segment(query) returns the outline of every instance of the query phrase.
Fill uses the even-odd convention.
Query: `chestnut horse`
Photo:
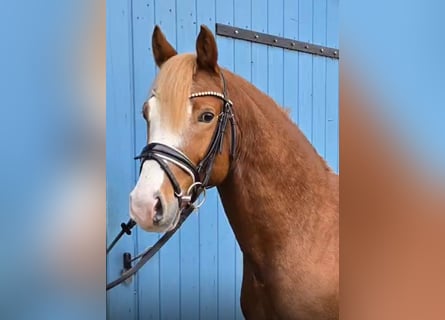
[[[216,154],[205,187],[217,187],[227,216],[243,254],[243,275],[241,295],[241,308],[246,319],[338,319],[339,279],[339,210],[338,175],[333,172],[290,118],[285,110],[246,80],[219,66],[217,62],[218,54],[215,38],[207,27],[202,26],[196,42],[196,54],[177,54],[157,25],[152,36],[152,48],[156,64],[160,69],[152,88],[153,93],[143,106],[143,115],[147,123],[148,144],[163,146],[186,160],[174,162],[172,157],[159,161],[148,160],[142,163],[140,176],[130,196],[130,215],[143,230],[155,232],[162,232],[173,229],[177,223],[183,198],[178,198],[178,190],[190,190],[191,184],[196,183],[192,168],[204,158],[217,129],[226,104],[230,103],[229,116],[236,120],[233,126],[228,125],[223,132],[221,151]]]

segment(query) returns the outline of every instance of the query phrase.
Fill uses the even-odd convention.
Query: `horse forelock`
[[[196,56],[192,54],[180,54],[171,58],[163,64],[154,83],[153,89],[156,93],[157,98],[161,109],[160,112],[162,124],[175,133],[179,134],[186,124],[188,117],[188,108],[190,105],[189,98],[193,80],[193,76],[196,70]]]

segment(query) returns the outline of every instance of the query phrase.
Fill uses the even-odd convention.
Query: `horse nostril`
[[[153,219],[153,223],[156,224],[157,224],[162,220],[163,216],[163,210],[161,201],[159,197],[157,197],[155,201],[154,211],[155,213]]]

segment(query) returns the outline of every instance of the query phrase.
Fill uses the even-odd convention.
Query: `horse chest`
[[[251,263],[246,259],[244,259],[244,264],[243,279],[241,295],[241,305],[245,318],[258,320],[265,319],[279,319],[275,305],[275,301],[278,297],[274,286],[267,282],[267,279],[264,278],[261,272]]]
[[[248,320],[252,319],[256,320],[285,319],[338,319],[333,313],[324,311],[321,302],[312,301],[308,301],[306,295],[302,295],[296,288],[290,281],[279,280],[282,275],[275,274],[268,277],[262,273],[251,263],[245,259],[244,264],[243,281],[241,295],[241,305],[244,316]]]
[[[269,316],[272,314],[271,309],[270,302],[267,298],[267,288],[263,281],[256,275],[254,271],[248,270],[245,266],[244,270],[241,297],[241,305],[243,313],[247,320],[252,319],[273,319]]]

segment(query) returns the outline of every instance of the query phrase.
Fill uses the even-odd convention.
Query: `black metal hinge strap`
[[[296,40],[258,32],[222,24],[216,22],[216,34],[223,36],[257,43],[291,50],[337,59],[339,59],[339,49],[328,47],[317,45],[311,43],[298,41]]]

